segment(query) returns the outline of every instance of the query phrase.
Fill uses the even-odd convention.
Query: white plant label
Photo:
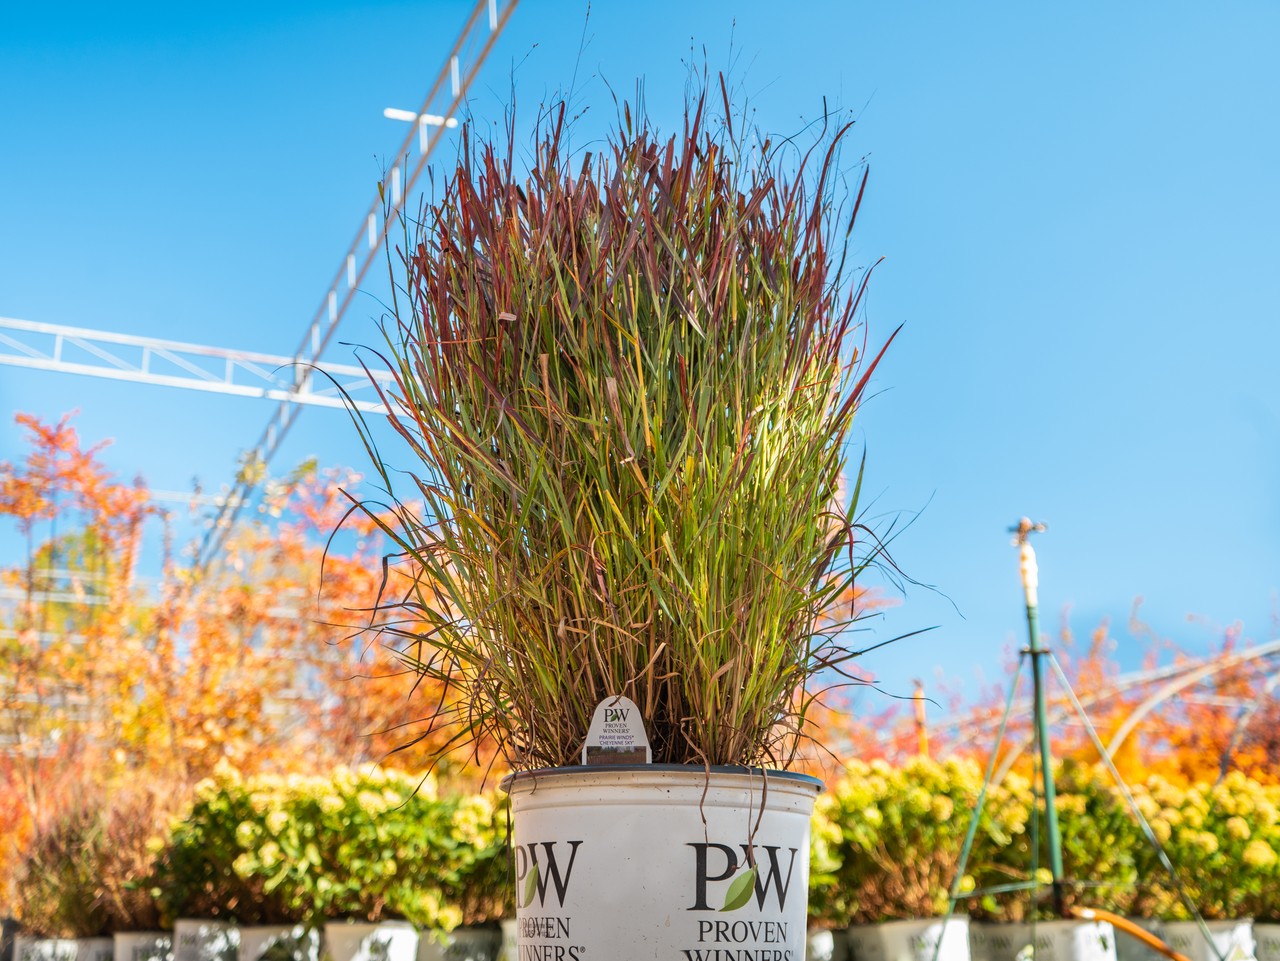
[[[622,695],[602,700],[596,707],[582,754],[582,764],[587,765],[608,765],[652,763],[652,753],[639,708],[634,702]]]

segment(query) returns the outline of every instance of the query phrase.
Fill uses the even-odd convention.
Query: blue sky
[[[605,79],[624,96],[643,78],[650,114],[660,124],[675,124],[689,61],[730,68],[764,129],[790,134],[821,111],[823,97],[858,117],[852,147],[870,158],[871,178],[854,249],[859,263],[886,257],[872,283],[867,316],[874,340],[905,324],[878,375],[859,427],[876,514],[914,521],[893,544],[901,568],[936,591],[912,586],[875,636],[937,625],[930,635],[876,652],[864,664],[898,692],[920,675],[932,686],[998,678],[1005,649],[1023,639],[1015,556],[1004,529],[1024,513],[1051,524],[1039,541],[1045,628],[1056,630],[1065,609],[1078,636],[1108,617],[1129,665],[1136,645],[1125,624],[1136,597],[1155,632],[1192,651],[1203,650],[1235,622],[1254,640],[1273,638],[1280,576],[1280,396],[1273,371],[1280,352],[1279,66],[1274,54],[1280,11],[1273,3],[1083,3],[1057,7],[1012,3],[597,3],[584,27],[586,3],[523,0],[474,89],[470,109],[479,123],[499,122],[512,90],[522,112],[574,84],[580,144],[597,137],[613,114]],[[404,129],[381,116],[384,106],[416,108],[471,5],[450,3],[9,4],[0,20],[0,315],[282,354],[295,348]],[[76,407],[85,438],[114,437],[108,462],[163,489],[223,484],[272,411],[268,403],[0,367],[0,460],[21,454],[13,410],[55,417]],[[341,414],[308,409],[274,466],[281,471],[311,453],[325,463],[360,463],[361,452]],[[344,322],[342,340],[376,342],[374,282]]]

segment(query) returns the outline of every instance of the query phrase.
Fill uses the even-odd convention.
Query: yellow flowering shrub
[[[896,768],[881,762],[851,762],[833,786],[829,797],[820,800],[814,828],[811,916],[831,924],[872,922],[935,915],[945,910],[963,839],[981,787],[982,773],[975,763],[960,760],[938,761],[915,758]],[[1016,827],[1017,818],[1001,823],[1006,812],[998,802],[984,812],[983,830],[1005,836]]]
[[[964,837],[981,787],[982,772],[967,762],[914,760],[896,768],[882,762],[849,764],[828,795],[821,797],[813,817],[810,918],[830,925],[932,916],[945,910]],[[1134,801],[1177,870],[1194,906],[1207,918],[1247,917],[1280,922],[1280,787],[1264,786],[1235,772],[1215,786],[1201,784],[1185,788],[1156,777],[1132,787]],[[1057,806],[1068,903],[1151,917],[1182,918],[1190,915],[1121,791],[1104,768],[1067,761],[1056,770]],[[1031,815],[1035,800],[1030,781],[1014,772],[990,790],[959,892],[976,896],[960,900],[960,909],[988,919],[1015,920],[1048,916],[1049,857],[1044,827],[1034,832]],[[1038,889],[982,893],[996,886],[1034,883]]]
[[[1107,906],[1121,913],[1130,913],[1137,875],[1136,848],[1145,842],[1123,796],[1104,769],[1066,761],[1056,771],[1058,819],[1064,875],[1071,880],[1087,882],[1089,886],[1069,885],[1065,893],[1067,905]],[[976,850],[973,869],[979,887],[1033,881],[1033,865],[1047,870],[1050,863],[1046,832],[1040,824],[1036,840],[1039,846],[1033,857],[1030,817],[1035,801],[1031,783],[1021,777],[1015,784],[1006,779],[1007,806],[1021,816],[1021,829],[1008,844],[983,844]],[[981,898],[976,907],[977,913],[1002,920],[1016,920],[1049,914],[1044,898],[1049,892],[1042,887],[1035,891],[1020,891]]]
[[[400,917],[425,927],[442,928],[497,919],[503,912],[506,891],[505,810],[491,795],[439,798],[434,781],[368,767],[357,770],[337,769],[329,777],[246,778],[225,770],[200,785],[190,809],[176,821],[150,881],[167,917],[231,918],[242,923],[314,923],[342,917],[373,921]]]
[[[1210,919],[1250,917],[1265,921],[1280,920],[1280,822],[1280,787],[1263,785],[1238,772],[1231,772],[1218,785],[1196,784],[1184,789],[1155,775],[1134,789],[1139,797],[1150,797],[1164,806],[1152,826],[1198,912]],[[1188,919],[1191,913],[1153,851],[1140,849],[1140,878],[1137,909],[1146,915],[1174,919]]]

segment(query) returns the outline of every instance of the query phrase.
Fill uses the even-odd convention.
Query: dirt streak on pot
[[[868,363],[858,317],[869,270],[848,274],[844,249],[867,180],[864,167],[851,178],[839,159],[850,125],[825,120],[808,132],[808,148],[743,134],[742,118],[710,114],[705,93],[686,104],[683,132],[668,137],[626,105],[603,153],[571,153],[564,106],[539,114],[530,168],[519,165],[513,123],[503,146],[464,130],[457,165],[406,232],[383,352],[396,380],[386,395],[390,421],[413,455],[408,465],[383,457],[358,414],[355,419],[396,510],[388,523],[379,504],[367,508],[396,544],[378,630],[416,669],[457,687],[456,716],[431,719],[459,724],[460,738],[495,737],[515,769],[574,764],[598,701],[622,692],[641,705],[656,762],[785,765],[795,745],[808,677],[844,654],[839,630],[858,613],[831,609],[877,552],[875,536],[856,537],[856,504],[837,500],[850,426],[880,352]]]

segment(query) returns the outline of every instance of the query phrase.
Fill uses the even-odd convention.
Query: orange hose
[[[1157,937],[1126,918],[1105,910],[1079,907],[1075,907],[1069,910],[1073,916],[1085,920],[1107,921],[1117,930],[1134,938],[1173,961],[1191,961],[1186,956],[1174,950]]]

